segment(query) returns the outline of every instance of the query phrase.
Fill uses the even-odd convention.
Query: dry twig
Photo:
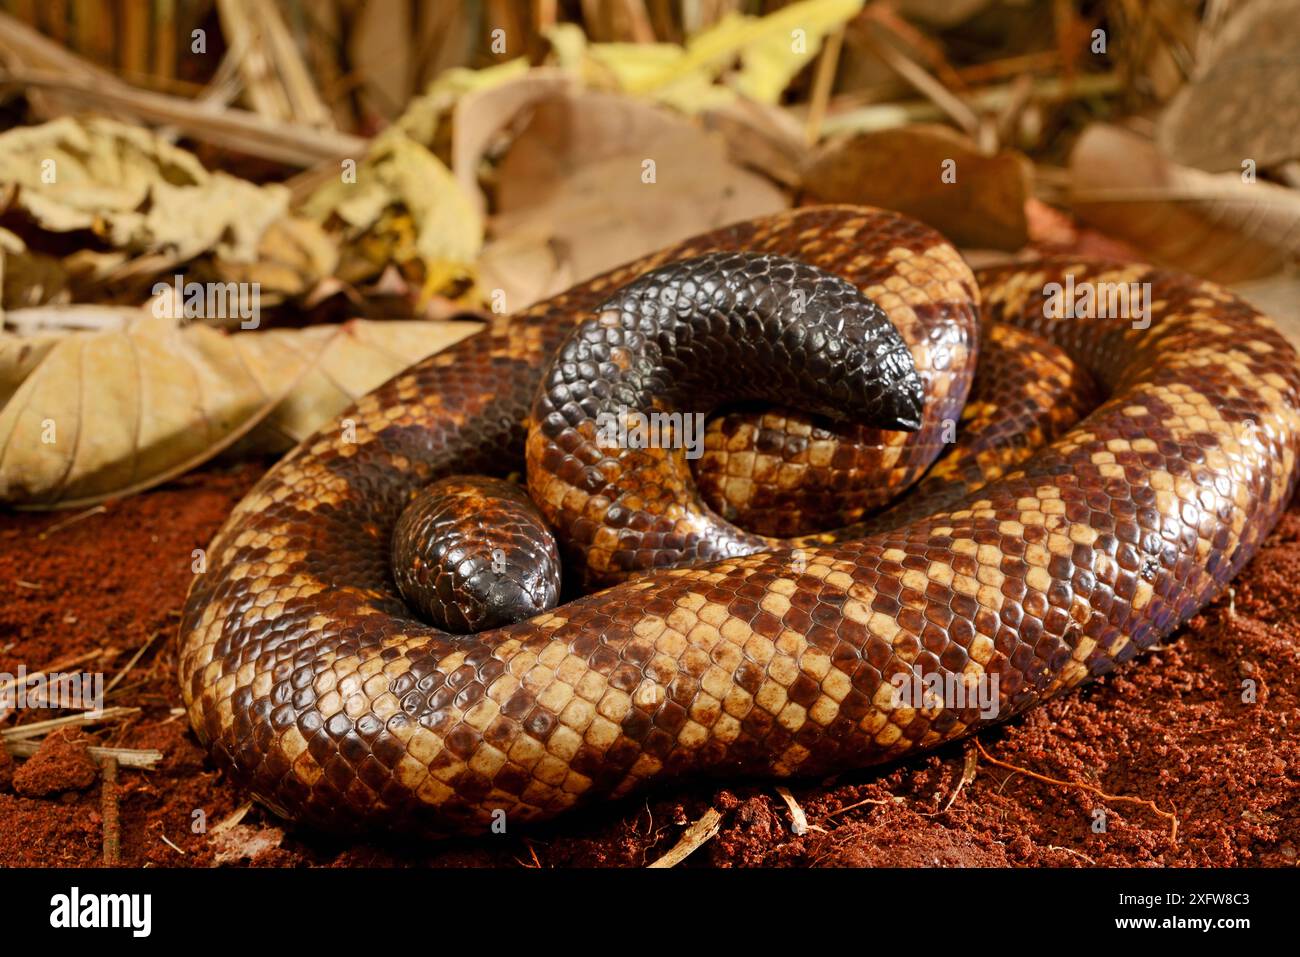
[[[675,866],[718,833],[721,827],[722,814],[711,807],[704,815],[690,826],[673,848],[660,858],[648,865],[649,868],[670,868]]]

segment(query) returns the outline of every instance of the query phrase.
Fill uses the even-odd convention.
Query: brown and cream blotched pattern
[[[814,207],[753,221],[694,239],[575,288],[420,363],[369,395],[274,467],[236,509],[210,549],[208,571],[195,579],[181,627],[180,678],[193,725],[220,764],[278,814],[329,828],[484,833],[498,809],[513,822],[542,819],[686,773],[791,776],[857,768],[932,747],[1016,714],[1151,647],[1223,588],[1271,530],[1296,483],[1300,390],[1296,353],[1266,317],[1215,285],[1152,267],[1062,260],[1011,265],[972,276],[953,248],[934,232],[898,214],[853,207]],[[571,331],[647,271],[694,256],[731,251],[789,257],[843,278],[883,309],[906,341],[926,398],[917,432],[872,432],[799,413],[747,410],[714,426],[697,473],[717,514],[696,497],[688,507],[722,526],[734,516],[762,535],[812,533],[695,567],[653,570],[512,625],[463,636],[426,625],[401,600],[390,566],[391,536],[399,515],[419,488],[454,473],[517,473],[544,372]],[[1047,319],[1046,288],[1069,275],[1079,283],[1150,283],[1151,319]],[[964,702],[901,699],[895,685],[911,675],[933,675],[961,688],[997,683],[996,714]],[[609,503],[575,482],[563,508],[602,535]],[[676,450],[660,450],[644,467],[695,492]],[[943,453],[929,476],[895,507],[869,515]],[[848,496],[869,463],[880,467],[871,491]],[[962,411],[976,366],[977,339],[984,340],[972,407]],[[858,523],[828,533],[824,521]]]

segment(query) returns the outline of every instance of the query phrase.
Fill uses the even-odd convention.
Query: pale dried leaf
[[[269,227],[260,239],[256,258],[251,262],[233,262],[218,258],[212,264],[213,273],[222,281],[258,283],[261,302],[266,305],[307,294],[319,283],[333,275],[339,260],[338,249],[334,242],[315,221],[296,216],[286,216]]]
[[[229,444],[271,410],[307,366],[306,357],[293,369],[266,365],[256,336],[230,336],[201,325],[179,328],[174,321],[139,310],[123,310],[136,313],[122,330],[68,334],[52,345],[34,368],[12,367],[28,372],[0,412],[0,500],[23,506],[82,505],[149,487],[199,464]]]
[[[1271,57],[1300,52],[1300,0],[1250,0],[1230,8],[1230,17],[1211,38],[1197,62],[1198,75],[1203,75],[1222,62],[1236,58]]]
[[[1228,20],[1210,39],[1198,61],[1192,81],[1181,88],[1159,119],[1157,140],[1166,154],[1176,162],[1209,171],[1239,171],[1247,159],[1262,169],[1300,158],[1300,0],[1256,0],[1238,5]]]
[[[1228,283],[1269,275],[1295,262],[1300,253],[1300,194],[1264,181],[1246,182],[1237,174],[1212,174],[1170,163],[1150,141],[1121,128],[1099,124],[1087,128],[1072,151],[1070,163],[1070,205],[1083,220],[1140,249],[1154,261],[1184,269],[1213,280]]]
[[[1184,86],[1171,101],[1158,123],[1157,139],[1163,151],[1175,162],[1207,171],[1240,171],[1246,163],[1262,169],[1300,158],[1300,50],[1277,56],[1228,59],[1214,65],[1204,76]]]
[[[337,228],[354,249],[354,261],[366,265],[360,277],[351,269],[353,281],[380,273],[388,263],[418,262],[428,279],[427,293],[439,293],[460,282],[482,247],[482,219],[449,170],[431,151],[394,128],[375,139],[369,153],[357,166],[354,180],[342,178],[319,188],[303,203],[302,212],[331,229]]]
[[[545,70],[539,70],[529,75],[528,62],[523,56],[518,58],[479,70],[473,70],[460,66],[442,72],[422,94],[411,99],[393,125],[416,142],[432,148],[441,135],[443,126],[454,113],[455,106],[469,96],[533,75],[545,74]],[[472,122],[477,115],[477,108],[468,113],[468,120]],[[455,162],[455,150],[452,150],[452,170],[459,170]],[[458,134],[459,124],[452,120],[455,125],[452,135]],[[467,195],[471,195],[473,190],[466,189]]]
[[[653,97],[688,112],[720,106],[733,96],[732,90],[758,102],[775,103],[796,74],[817,54],[826,35],[860,13],[864,0],[801,0],[758,18],[732,13],[690,38],[684,48],[673,44],[593,44],[584,51],[613,74],[623,91]],[[729,77],[730,89],[708,89],[711,83],[738,62],[740,67]]]
[[[579,281],[650,251],[702,231],[784,208],[788,200],[765,179],[740,169],[728,160],[724,143],[681,116],[622,95],[588,92],[553,96],[536,105],[531,117],[499,164],[498,215],[493,224],[494,236],[527,235],[548,249],[565,270],[565,281]],[[526,304],[510,299],[510,310]]]
[[[0,228],[0,318],[8,310],[26,308],[60,300],[66,297],[70,280],[69,272],[64,263],[55,257],[30,250],[21,238],[8,230]]]
[[[339,326],[317,326],[292,332],[268,332],[266,348],[283,349],[289,362],[300,347],[295,337],[320,339],[322,346],[309,370],[301,377],[287,397],[249,434],[246,447],[267,451],[282,451],[307,438],[351,404],[409,366],[481,330],[481,323],[464,321],[377,321],[355,320]]]
[[[143,310],[120,309],[121,327],[99,331],[0,337],[0,471],[0,500],[26,508],[82,505],[148,488],[199,465],[268,420],[255,447],[283,448],[313,431],[348,404],[415,361],[476,331],[478,323],[356,321],[344,325],[230,334],[201,325],[182,326]]]
[[[472,199],[481,214],[486,215],[488,207],[487,200],[479,184],[480,169],[490,146],[511,126],[524,111],[538,101],[574,87],[574,79],[561,70],[538,69],[515,75],[502,76],[501,82],[470,89],[457,101],[453,115],[451,165],[452,171],[464,194]]]
[[[254,861],[262,855],[279,847],[284,839],[284,831],[277,827],[258,827],[242,824],[236,824],[220,831],[214,830],[210,837],[214,850],[214,865],[234,864],[244,861]]]
[[[289,192],[279,185],[258,186],[219,172],[210,174],[195,157],[146,130],[101,117],[63,117],[38,126],[17,128],[0,134],[0,185],[11,186],[9,206],[22,210],[41,227],[52,232],[90,230],[114,247],[135,252],[162,251],[181,261],[212,249],[229,260],[251,261],[264,231],[287,212]]]

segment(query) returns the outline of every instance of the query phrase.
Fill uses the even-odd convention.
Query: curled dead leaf
[[[257,255],[252,262],[234,262],[218,258],[213,261],[211,271],[219,281],[257,283],[262,304],[274,305],[287,299],[307,295],[319,284],[334,274],[339,262],[338,249],[322,228],[314,221],[299,216],[287,216],[270,225],[259,241]]]
[[[488,202],[479,184],[480,169],[491,146],[533,103],[574,87],[574,79],[562,70],[541,68],[501,82],[469,91],[457,102],[453,116],[452,150],[452,170],[465,195],[471,198],[482,215],[487,215]]]
[[[1263,181],[1245,182],[1236,174],[1213,174],[1170,163],[1148,139],[1118,127],[1100,124],[1085,129],[1070,157],[1070,204],[1084,221],[1142,250],[1153,261],[1174,266],[1220,282],[1230,283],[1270,275],[1294,263],[1300,255],[1300,193]]]
[[[497,216],[493,221],[493,235],[501,237],[485,250],[485,258],[495,262],[494,288],[504,292],[506,310],[523,308],[539,288],[549,292],[696,233],[786,207],[786,197],[766,179],[739,168],[729,160],[723,140],[673,112],[619,94],[584,92],[554,95],[538,103],[498,166]],[[522,252],[520,237],[529,237],[540,252],[529,259],[524,282],[511,277],[510,257],[497,255],[499,242],[508,242],[516,255]],[[538,281],[537,264],[549,255],[557,265],[554,282]]]
[[[827,143],[812,154],[803,172],[803,190],[808,197],[825,202],[868,204],[898,210],[932,225],[959,246],[1018,249],[1028,238],[1025,204],[1031,193],[1032,164],[1019,152],[1004,151],[992,156],[981,153],[969,139],[950,128],[934,125],[917,125],[857,134]]]
[[[1247,160],[1259,168],[1269,168],[1300,158],[1300,0],[1255,0],[1240,5],[1206,45],[1192,80],[1178,91],[1159,119],[1156,138],[1162,149],[1174,162],[1212,172],[1240,171]]]

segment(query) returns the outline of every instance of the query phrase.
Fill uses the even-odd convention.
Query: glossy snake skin
[[[484,476],[449,476],[416,491],[395,524],[391,538],[391,570],[401,597],[421,618],[445,630],[465,634],[510,623],[553,607],[559,599],[561,580],[560,560],[555,539],[538,509],[523,490],[513,483]]]
[[[219,764],[280,815],[330,828],[484,833],[498,809],[513,822],[537,820],[685,774],[789,776],[854,769],[932,747],[1018,713],[1148,649],[1222,589],[1270,531],[1295,486],[1300,384],[1295,352],[1269,321],[1230,293],[1187,276],[1144,266],[1061,261],[1011,265],[973,277],[941,237],[902,216],[861,208],[820,206],[739,225],[668,249],[510,318],[395,377],[277,464],[229,517],[192,589],[181,626],[180,677],[192,724]],[[510,626],[461,637],[420,623],[398,597],[389,569],[390,532],[413,490],[447,474],[520,470],[530,412],[547,364],[574,325],[647,269],[716,250],[785,255],[836,274],[864,290],[904,335],[927,393],[921,430],[881,435],[846,456],[876,455],[891,475],[915,478],[928,466],[967,396],[977,347],[976,315],[1049,339],[1085,368],[1106,400],[1073,426],[1041,414],[1032,426],[1049,444],[996,457],[1015,441],[995,433],[999,410],[986,408],[983,450],[954,464],[930,494],[849,529],[695,567],[651,572]],[[1150,282],[1151,321],[1046,318],[1044,287],[1069,275],[1080,282]],[[890,679],[913,674],[997,684],[996,715],[965,703],[901,702]],[[752,455],[732,470],[741,502],[763,484]],[[972,467],[971,490],[951,492]],[[997,458],[986,476],[977,455]]]

